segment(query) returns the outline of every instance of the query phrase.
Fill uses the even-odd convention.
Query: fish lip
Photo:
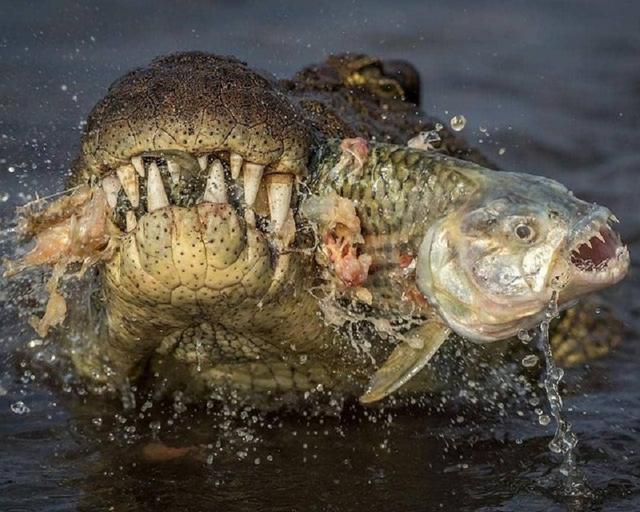
[[[570,274],[567,285],[570,288],[591,288],[586,291],[593,291],[616,283],[626,276],[630,263],[629,249],[623,244],[619,235],[613,228],[613,224],[619,222],[609,209],[594,204],[590,213],[572,226],[563,254],[563,259],[569,263]]]

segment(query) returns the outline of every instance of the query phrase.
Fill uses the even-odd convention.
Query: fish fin
[[[368,389],[359,399],[361,403],[366,404],[380,400],[400,388],[419,372],[430,360],[448,337],[451,331],[448,327],[439,321],[431,320],[407,334],[411,338],[401,342],[393,351],[383,365],[379,368],[370,381]]]

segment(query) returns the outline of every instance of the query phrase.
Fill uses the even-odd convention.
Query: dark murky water
[[[640,9],[631,2],[383,2],[179,2],[119,2],[38,1],[0,2],[0,214],[5,227],[15,206],[36,189],[43,195],[60,189],[64,172],[77,145],[81,120],[113,79],[156,55],[188,48],[234,54],[254,65],[284,76],[335,51],[351,50],[412,60],[423,73],[425,109],[444,118],[463,112],[468,121],[463,133],[503,166],[556,177],[584,197],[608,205],[623,220],[622,231],[635,257],[631,277],[606,297],[633,330],[640,331],[640,284],[638,276],[640,229],[638,170],[640,163]],[[470,404],[444,405],[436,411],[408,411],[371,421],[360,412],[346,411],[341,419],[296,417],[230,418],[200,411],[175,414],[153,410],[124,414],[120,406],[48,386],[41,375],[25,374],[19,348],[34,337],[7,303],[1,314],[0,365],[0,511],[132,510],[448,510],[465,511],[640,510],[640,366],[637,334],[631,335],[613,355],[568,373],[567,416],[580,438],[577,457],[593,491],[592,498],[570,499],[558,495],[550,481],[559,463],[547,450],[553,426],[541,427],[531,405],[509,404],[504,415]],[[171,446],[199,446],[186,456],[172,461],[150,461],[148,454],[155,435]],[[3,252],[11,250],[3,232]]]

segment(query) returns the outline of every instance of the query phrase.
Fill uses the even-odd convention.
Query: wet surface
[[[340,418],[312,418],[294,415],[257,417],[244,411],[184,410],[181,406],[138,403],[134,411],[123,411],[121,404],[74,393],[24,364],[41,348],[23,349],[35,336],[2,289],[0,357],[0,511],[133,510],[462,510],[466,511],[639,510],[640,504],[640,383],[638,333],[640,329],[640,287],[637,256],[640,252],[639,171],[640,86],[638,10],[632,3],[524,2],[449,2],[430,5],[422,1],[393,4],[374,2],[217,3],[193,0],[176,5],[159,2],[4,2],[0,7],[0,207],[2,252],[11,252],[11,236],[6,230],[14,208],[37,190],[41,196],[59,190],[78,142],[82,119],[114,78],[159,54],[190,48],[235,55],[282,77],[335,51],[353,50],[413,61],[422,72],[424,109],[445,119],[463,113],[467,123],[461,134],[503,167],[554,177],[573,188],[578,195],[608,206],[622,219],[621,231],[632,252],[633,268],[629,278],[605,296],[633,332],[614,354],[566,374],[565,412],[580,439],[576,456],[594,494],[590,497],[572,498],[560,495],[552,482],[559,461],[546,449],[554,428],[540,425],[533,406],[520,399],[509,400],[504,409],[488,402],[467,403],[463,400],[368,417],[360,410],[346,410]],[[159,444],[187,449],[177,452]]]

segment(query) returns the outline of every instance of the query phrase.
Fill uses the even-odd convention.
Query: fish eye
[[[531,242],[535,237],[535,233],[534,229],[530,226],[526,224],[521,223],[516,226],[514,231],[517,238],[524,242]]]

